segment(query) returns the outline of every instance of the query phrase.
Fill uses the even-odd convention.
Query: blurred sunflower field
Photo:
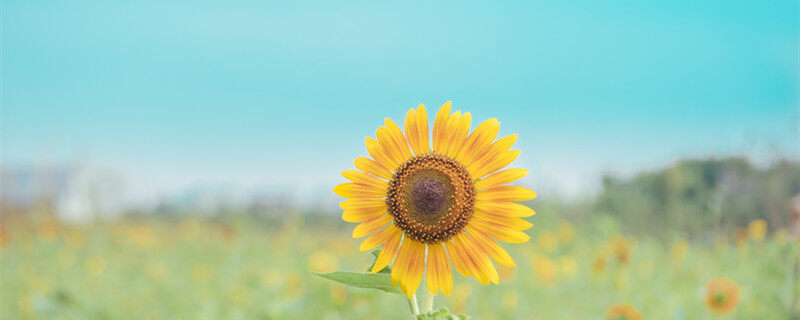
[[[337,217],[288,213],[265,222],[244,218],[225,221],[193,218],[171,219],[133,218],[75,226],[63,224],[53,218],[4,220],[1,231],[2,291],[0,319],[405,319],[409,316],[402,300],[391,294],[343,287],[312,274],[340,269],[363,270],[370,262],[370,254],[357,251],[358,243]],[[609,307],[619,303],[639,311],[644,319],[716,319],[722,315],[734,319],[788,319],[797,314],[799,282],[794,272],[798,258],[798,242],[782,228],[770,233],[764,220],[753,221],[743,232],[721,233],[707,239],[693,240],[677,237],[666,241],[644,236],[622,235],[619,221],[605,216],[593,217],[591,223],[573,223],[549,213],[556,209],[540,204],[531,243],[508,247],[519,266],[515,269],[500,268],[501,286],[481,286],[472,279],[457,277],[452,295],[436,300],[455,312],[471,314],[475,319],[603,319]],[[720,315],[706,296],[706,283],[721,276],[736,284],[738,301],[731,312]]]

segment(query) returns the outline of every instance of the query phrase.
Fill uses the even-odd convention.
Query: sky
[[[473,125],[494,116],[501,121],[501,135],[520,133],[516,147],[523,153],[513,165],[533,172],[522,182],[553,196],[584,194],[596,186],[601,173],[628,174],[661,167],[683,157],[747,155],[761,162],[782,155],[798,159],[798,45],[800,41],[800,4],[794,0],[764,1],[521,1],[517,2],[415,1],[398,4],[369,1],[36,1],[10,0],[2,2],[0,33],[0,139],[3,165],[53,166],[82,163],[116,172],[124,178],[126,198],[148,202],[167,194],[200,185],[326,193],[343,180],[340,171],[353,168],[353,158],[367,155],[363,142],[388,117],[400,123],[408,109],[424,102],[431,113],[451,99],[455,108],[473,113]]]

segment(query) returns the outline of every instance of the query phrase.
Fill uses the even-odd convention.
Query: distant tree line
[[[779,160],[764,168],[757,167],[745,158],[731,157],[732,158],[682,160],[671,166],[657,171],[642,173],[631,178],[623,179],[610,175],[603,176],[602,189],[593,204],[593,211],[607,214],[622,220],[629,232],[665,235],[679,231],[690,237],[709,235],[709,231],[728,232],[737,227],[744,226],[754,219],[765,219],[773,230],[788,225],[791,199],[800,193],[800,163],[787,160]]]

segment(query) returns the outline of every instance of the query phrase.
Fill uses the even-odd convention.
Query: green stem
[[[415,295],[408,299],[408,301],[411,311],[412,315],[415,316],[418,314],[419,314],[419,309],[417,301],[416,295]]]
[[[433,310],[433,307],[434,295],[430,293],[427,289],[423,289],[422,295],[423,303],[423,308],[422,312],[429,312]]]

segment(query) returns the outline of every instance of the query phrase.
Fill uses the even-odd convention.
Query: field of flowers
[[[268,223],[245,220],[218,222],[188,218],[177,220],[130,219],[71,227],[52,219],[4,221],[0,233],[2,269],[0,273],[0,319],[408,319],[408,306],[399,296],[365,289],[348,288],[312,274],[340,269],[363,270],[370,264],[370,254],[357,251],[359,240],[351,238],[345,223],[333,218],[292,214]],[[467,313],[476,319],[602,319],[610,306],[626,302],[640,311],[645,319],[716,319],[724,316],[713,313],[705,296],[706,283],[721,276],[737,283],[740,300],[726,319],[788,319],[797,315],[799,283],[797,278],[798,242],[782,230],[769,233],[763,220],[730,235],[720,234],[690,241],[679,237],[667,241],[621,235],[619,223],[605,217],[578,224],[537,215],[533,220],[537,226],[528,231],[534,241],[520,245],[505,245],[519,265],[516,269],[499,268],[502,285],[481,286],[475,280],[456,276],[452,296],[436,299],[437,306],[446,306],[456,313]]]

